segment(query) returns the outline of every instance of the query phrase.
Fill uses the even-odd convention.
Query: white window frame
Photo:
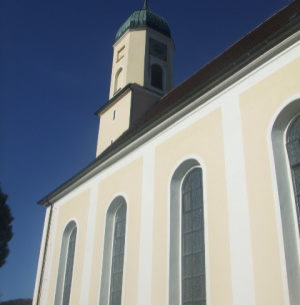
[[[171,179],[170,190],[170,234],[169,263],[169,305],[182,305],[182,277],[181,272],[182,268],[181,263],[182,259],[181,242],[181,214],[182,201],[181,194],[182,184],[189,172],[196,168],[201,168],[201,167],[198,161],[194,159],[188,159],[181,163],[174,172]],[[204,286],[208,287],[207,282],[207,259],[205,263],[206,285]],[[206,231],[205,218],[204,218],[204,227],[205,225],[204,236]],[[208,294],[206,289],[206,303]],[[202,184],[204,187],[204,179],[202,179]],[[207,254],[207,250],[205,245],[205,254]],[[205,203],[204,201],[203,208],[205,209]],[[203,200],[205,199],[203,193]],[[206,241],[205,235],[204,237]],[[205,216],[205,210],[204,211]]]
[[[275,171],[278,194],[280,213],[280,218],[282,229],[284,253],[285,260],[286,284],[288,288],[288,294],[290,305],[298,305],[300,298],[300,249],[299,232],[296,211],[296,205],[294,195],[294,191],[289,161],[286,148],[286,137],[289,126],[300,113],[300,99],[296,99],[285,107],[276,118],[272,127],[271,134],[272,147],[275,167]]]
[[[100,294],[99,305],[110,305],[110,295],[111,277],[111,273],[113,249],[114,235],[115,219],[116,213],[119,208],[122,204],[125,204],[127,209],[127,202],[123,196],[117,196],[111,203],[107,211],[106,217],[105,232],[104,238],[103,257],[102,269],[100,289]],[[125,234],[125,244],[124,255],[123,276],[124,274],[124,268],[126,256],[125,250],[126,248],[126,232]],[[126,222],[126,226],[125,233],[127,230],[127,220]],[[124,284],[124,277],[123,282]]]
[[[73,231],[75,230],[77,231],[77,225],[75,221],[71,220],[68,224],[65,229],[63,233],[59,263],[58,273],[57,278],[57,283],[56,287],[55,300],[54,304],[57,305],[61,305],[63,301],[64,292],[65,284],[66,268],[68,256],[68,252],[70,237]],[[74,254],[74,258],[72,270],[73,272],[76,253],[77,232],[76,233],[75,245]],[[70,298],[71,296],[71,291],[70,293]],[[73,273],[72,276],[73,278]]]

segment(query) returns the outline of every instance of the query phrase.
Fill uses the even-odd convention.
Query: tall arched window
[[[298,228],[300,232],[300,116],[298,116],[292,123],[288,130],[286,140],[287,152],[288,154],[291,173],[295,198],[296,214],[297,216]]]
[[[163,70],[161,66],[157,64],[153,64],[151,67],[151,86],[161,90],[163,90]]]
[[[103,261],[101,281],[100,300],[99,304],[104,305],[121,305],[123,280],[123,272],[125,248],[126,219],[127,209],[124,197],[119,196],[113,200],[108,210],[106,218],[105,238],[104,243]]]
[[[203,305],[206,304],[205,287],[205,259],[204,236],[203,198],[202,177],[202,172],[200,168],[194,168],[188,173],[184,179],[181,190],[182,200],[181,236],[181,246],[182,258],[181,269],[182,283],[181,287],[182,301],[182,305],[195,304]]]
[[[119,91],[120,90],[121,90],[123,83],[123,70],[121,67],[117,72],[115,78],[115,89],[114,91],[115,93]]]
[[[71,288],[73,271],[76,241],[77,229],[76,223],[72,220],[66,227],[63,234],[59,266],[57,283],[55,299],[55,305],[69,305],[70,303]]]
[[[170,262],[169,268],[170,272],[169,277],[169,305],[206,305],[206,287],[205,264],[204,221],[203,187],[202,170],[196,160],[191,159],[184,162],[178,167],[174,173],[171,181],[170,198]]]
[[[182,196],[182,209],[181,230],[182,234],[181,239],[182,263],[181,262],[182,284],[182,305],[196,304],[201,305],[206,304],[205,281],[205,256],[204,233],[203,199],[202,176],[202,172],[200,168],[194,168],[188,173],[184,179],[181,190]]]
[[[277,186],[282,229],[285,263],[285,267],[289,300],[291,305],[298,305],[300,297],[300,260],[299,209],[300,163],[299,134],[300,136],[300,98],[289,104],[280,112],[275,121],[272,130],[272,142]]]

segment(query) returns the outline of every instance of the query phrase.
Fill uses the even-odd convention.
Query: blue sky
[[[1,141],[0,156],[0,183],[4,192],[9,196],[8,202],[15,218],[13,224],[14,236],[9,245],[11,252],[4,267],[0,268],[0,301],[18,298],[31,298],[33,293],[45,213],[45,208],[35,203],[95,159],[97,135],[99,120],[93,113],[108,100],[112,55],[112,46],[117,30],[132,12],[143,7],[143,0],[117,0],[113,1],[89,0],[0,0],[0,137]],[[208,1],[184,0],[148,0],[149,8],[166,19],[170,26],[176,49],[174,57],[174,86],[178,85],[272,15],[293,1],[287,0],[254,0],[250,1],[232,0],[212,0]]]

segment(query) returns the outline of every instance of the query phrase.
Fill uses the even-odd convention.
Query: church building
[[[94,161],[65,183],[39,201],[45,208],[46,212],[33,304],[40,305],[300,305],[300,0],[296,0],[270,18],[176,88],[172,86],[174,45],[167,21],[149,9],[146,0],[142,9],[135,11],[118,30],[113,48],[113,57],[109,101],[96,112],[100,119],[96,157]]]

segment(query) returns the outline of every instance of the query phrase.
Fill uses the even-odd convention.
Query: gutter
[[[49,242],[50,231],[54,204],[52,203],[48,200],[48,207],[50,204],[50,212],[48,221],[46,237],[45,242],[43,257],[41,270],[39,282],[38,291],[37,296],[36,305],[39,305],[40,303],[42,289],[43,283],[44,274],[45,270],[47,253]]]

